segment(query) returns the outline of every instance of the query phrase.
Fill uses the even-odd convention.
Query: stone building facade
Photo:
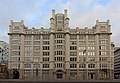
[[[42,27],[38,29],[33,28],[31,29],[25,26],[23,20],[20,21],[22,22],[14,22],[11,20],[9,27],[9,34],[8,32],[9,38],[10,47],[9,52],[10,52],[9,57],[9,70],[11,71],[15,68],[19,70],[21,79],[52,79],[50,80],[59,79],[74,79],[78,80],[99,79],[113,79],[114,69],[114,50],[112,46],[111,39],[111,26],[108,19],[107,22],[99,22],[97,19],[95,27],[90,28],[86,28],[88,27],[82,28],[78,27],[74,28],[69,26],[69,19],[67,15],[67,10],[64,10],[64,13],[56,13],[55,10],[52,10],[52,16],[50,19],[50,29],[46,29]]]

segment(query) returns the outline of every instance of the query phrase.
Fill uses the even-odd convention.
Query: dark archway
[[[56,70],[55,74],[56,72],[56,78],[59,79],[63,79],[63,77],[64,71],[62,70]]]

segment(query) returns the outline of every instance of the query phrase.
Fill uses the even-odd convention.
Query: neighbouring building
[[[120,48],[116,48],[116,50],[114,52],[114,74],[115,78],[119,79],[118,78],[120,79]]]
[[[2,41],[0,41],[0,63],[5,63],[3,64],[8,63],[8,57],[9,53],[7,52],[9,52],[8,47],[9,46],[6,42]]]
[[[8,69],[8,58],[9,52],[8,54],[9,51],[8,46],[9,46],[6,42],[2,41],[0,41],[0,79],[4,79],[8,78],[7,74],[8,75],[7,73]]]
[[[22,19],[21,22],[15,22],[11,20],[10,23],[8,36],[9,34],[9,43],[10,47],[9,52],[9,68],[10,72],[14,69],[18,69],[20,73],[20,78],[23,79],[52,79],[50,80],[59,79],[74,79],[78,80],[97,79],[113,79],[114,77],[114,47],[112,42],[111,44],[111,26],[108,19],[107,22],[99,22],[97,19],[95,26],[91,28],[70,27],[69,24],[69,19],[67,15],[67,10],[64,10],[64,13],[55,13],[55,10],[52,10],[52,16],[50,19],[50,29],[43,28],[43,27],[35,29],[35,28],[30,29],[24,25],[24,23]]]

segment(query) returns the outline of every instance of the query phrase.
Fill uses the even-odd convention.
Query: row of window
[[[87,41],[89,42],[83,41],[79,41],[80,46],[81,45],[85,45],[86,43],[92,45],[96,44],[95,43],[95,41]],[[59,43],[61,43],[62,44],[66,42],[63,40],[57,40],[54,42]],[[70,41],[70,45],[77,45],[77,41]],[[32,42],[30,41],[25,41],[25,45],[32,45]],[[43,41],[44,46],[45,45],[49,45],[50,43],[50,41]],[[40,45],[40,41],[34,41],[34,45]],[[18,40],[14,40],[16,44],[17,41],[19,44]],[[12,42],[13,44],[15,43],[13,42]]]
[[[70,68],[77,68],[77,64],[70,64]],[[86,68],[86,64],[79,64],[79,68]],[[95,68],[95,64],[88,64],[88,68]]]
[[[32,48],[31,46],[26,46],[24,47],[25,51],[32,50]],[[43,50],[50,50],[50,47],[48,46],[43,46]],[[34,49],[35,50],[40,50],[40,46],[34,46],[33,50]]]
[[[34,40],[40,40],[41,39],[41,35],[37,35],[33,36]],[[25,38],[25,40],[31,40],[32,38],[32,36],[30,35],[26,35]],[[47,40],[51,37],[48,35],[44,35],[42,36],[44,40]]]
[[[90,51],[92,52],[88,52],[84,51],[86,52],[82,51],[84,52],[79,52],[79,56],[87,56],[85,55],[91,56],[95,56],[95,52]],[[10,55],[15,56],[19,56],[20,55],[20,51],[12,51],[12,54]],[[55,55],[65,55],[65,51],[55,51]],[[107,54],[107,51],[99,51],[99,55],[104,56],[108,55]],[[77,56],[77,52],[75,51],[71,52],[70,51],[70,56]],[[25,56],[31,56],[32,55],[30,51],[25,51]],[[40,56],[40,52],[38,51],[39,52],[35,51],[37,52],[33,52],[33,55],[36,56]],[[49,52],[45,51],[47,52],[43,52],[43,56],[49,56]],[[47,46],[42,49],[47,50],[50,48],[48,47]],[[37,51],[38,49],[41,50],[39,48],[36,48]]]
[[[40,61],[40,57],[33,57],[33,59],[32,61],[32,57],[24,57],[24,61],[30,61],[39,62]],[[95,58],[91,57],[92,58],[79,58],[80,63],[81,62],[86,61],[90,61],[88,62],[93,61],[95,61]],[[55,57],[54,60],[57,61],[65,61],[65,57]],[[11,57],[11,61],[20,61],[20,57]],[[68,60],[75,62],[73,61],[77,61],[77,57],[70,57],[70,59]],[[107,61],[107,57],[100,57],[100,59],[99,57],[100,61]],[[43,57],[43,59],[42,57],[43,61],[50,61],[49,57]]]
[[[60,68],[66,67],[65,66],[65,64],[63,63],[57,63],[56,62],[55,67]],[[42,64],[42,68],[49,68],[51,66],[48,64]],[[31,64],[24,64],[24,68],[31,68]],[[77,64],[70,64],[70,68],[77,68]],[[79,68],[86,68],[86,64],[79,64]],[[95,68],[95,64],[88,64],[88,68]],[[38,65],[34,64],[34,68],[35,66],[40,67],[40,65],[36,64]],[[102,65],[105,67],[106,67],[106,64]]]
[[[31,56],[31,54],[32,56],[31,51],[25,51],[25,56]],[[40,52],[38,51],[34,52],[33,51],[33,56],[40,56]],[[49,56],[50,55],[49,51],[45,51],[47,52],[43,52],[43,56]],[[18,53],[16,50],[15,53]]]
[[[108,39],[109,37],[109,35],[107,34],[103,34],[99,35],[99,38],[102,39]],[[34,40],[40,40],[41,39],[41,35],[35,35],[33,36]],[[54,36],[56,37],[54,38],[64,38],[64,34],[58,34]],[[20,37],[20,35],[12,35],[12,37],[11,35],[12,39],[19,39]],[[26,35],[25,38],[25,40],[31,40],[32,38],[32,36],[30,35]],[[79,35],[79,39],[82,40],[86,39],[86,35]],[[95,35],[88,35],[88,39],[93,40],[95,39]],[[77,35],[70,35],[70,39],[74,39],[72,40],[77,39]],[[51,37],[48,35],[43,35],[43,37],[42,35],[43,39],[49,39]]]
[[[25,41],[25,45],[32,45],[32,42],[30,41]],[[34,45],[41,45],[41,42],[39,41],[34,41]],[[43,41],[43,45],[49,45],[51,43],[48,41]]]

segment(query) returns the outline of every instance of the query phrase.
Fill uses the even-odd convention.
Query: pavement
[[[120,79],[110,80],[36,80],[38,79],[34,80],[27,80],[13,79],[0,79],[0,83],[120,83]]]

